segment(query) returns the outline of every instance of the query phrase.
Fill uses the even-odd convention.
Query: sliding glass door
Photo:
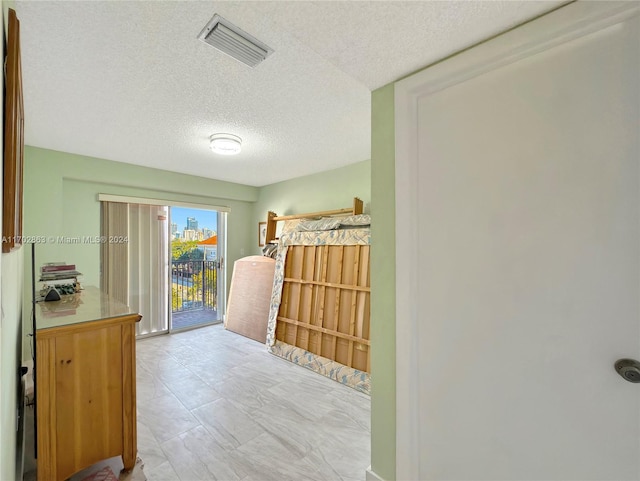
[[[137,336],[142,337],[173,331],[178,331],[222,322],[226,303],[226,242],[227,209],[223,207],[218,210],[191,207],[186,204],[168,206],[152,204],[152,199],[139,199],[141,203],[133,203],[134,198],[123,198],[101,194],[101,236],[111,241],[101,244],[101,289],[112,297],[127,304],[142,315],[142,319],[137,325]]]
[[[170,210],[171,254],[171,267],[169,275],[170,291],[170,331],[178,331],[221,322],[223,318],[224,306],[224,228],[226,221],[226,213],[217,211],[179,206],[172,206]]]

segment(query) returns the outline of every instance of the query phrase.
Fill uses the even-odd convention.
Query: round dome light
[[[225,134],[222,133],[218,134],[214,134],[210,136],[210,147],[213,152],[223,155],[235,155],[240,153],[242,141],[240,137],[230,134]]]

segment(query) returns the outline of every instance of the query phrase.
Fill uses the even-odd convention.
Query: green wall
[[[23,247],[10,253],[2,254],[1,269],[1,282],[2,326],[0,330],[1,343],[0,352],[0,402],[1,422],[0,445],[0,480],[15,480],[16,444],[16,407],[18,399],[18,370],[24,357],[30,357],[30,349],[23,346],[22,312],[22,292],[24,253],[27,249]]]
[[[395,396],[395,249],[395,167],[394,84],[390,84],[372,92],[372,137],[371,181],[372,195],[371,204],[372,224],[371,277],[371,331],[372,353],[371,359],[372,379],[371,414],[371,470],[385,481],[395,480],[396,447]]]
[[[36,244],[36,266],[46,262],[64,261],[76,264],[83,275],[82,281],[87,285],[99,285],[99,271],[100,249],[99,244],[70,244],[59,240],[57,236],[70,237],[96,236],[100,234],[100,204],[96,197],[100,193],[230,207],[231,211],[228,216],[227,249],[227,261],[233,263],[236,259],[245,256],[253,247],[254,229],[251,229],[253,217],[253,206],[258,197],[258,188],[209,179],[61,152],[26,146],[24,174],[24,236],[37,236],[45,242]],[[25,277],[25,292],[31,292],[31,275]],[[26,272],[30,272],[30,254],[25,260]],[[231,269],[227,271],[227,288],[230,283]],[[25,306],[30,303],[29,296],[25,296]]]
[[[18,400],[18,370],[23,355],[22,348],[22,329],[21,324],[22,310],[22,280],[24,248],[0,255],[0,275],[1,279],[0,300],[2,311],[0,322],[0,474],[0,480],[14,480],[16,476],[15,468],[16,464],[16,404]],[[0,9],[0,20],[6,40],[7,17],[7,9],[14,7],[13,1],[3,0]],[[0,57],[4,59],[5,51],[5,44],[3,40],[0,44]],[[0,75],[0,91],[4,91],[4,77]],[[0,117],[0,132],[3,131],[4,108],[3,113]],[[1,206],[2,198],[0,186],[0,217],[2,211]],[[2,136],[0,136],[0,151],[2,148]]]
[[[354,197],[358,197],[364,201],[364,212],[369,212],[369,206],[371,199],[371,162],[367,160],[340,168],[268,185],[260,188],[257,202],[254,208],[253,237],[253,254],[259,254],[257,227],[258,222],[266,221],[268,211],[272,211],[282,215],[337,209],[352,206]]]

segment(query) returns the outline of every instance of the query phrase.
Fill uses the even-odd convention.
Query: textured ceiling
[[[25,142],[30,145],[246,184],[259,186],[370,159],[370,91],[400,78],[442,58],[554,8],[564,2],[484,1],[343,2],[155,1],[92,1],[15,1],[21,25],[25,110]],[[274,49],[275,53],[253,70],[198,40],[197,35],[216,12]],[[208,136],[222,131],[242,137],[244,150],[236,157],[215,155],[208,149]]]

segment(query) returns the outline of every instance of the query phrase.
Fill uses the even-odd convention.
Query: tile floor
[[[160,480],[201,481],[207,480],[244,481],[348,481],[365,479],[365,471],[370,463],[370,397],[268,353],[263,344],[225,330],[220,324],[199,329],[137,341],[138,450],[145,464],[144,471],[149,481]]]
[[[199,309],[197,310],[190,310],[172,313],[172,323],[173,329],[191,328],[198,325],[204,325],[218,322],[218,312],[214,309]]]

